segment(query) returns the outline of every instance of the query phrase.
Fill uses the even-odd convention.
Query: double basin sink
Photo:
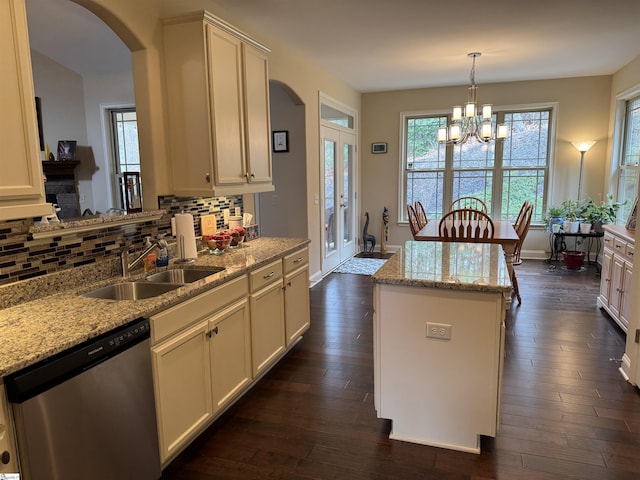
[[[137,300],[151,298],[168,292],[178,288],[183,285],[194,282],[223,271],[224,267],[213,267],[205,269],[196,269],[174,268],[150,275],[143,280],[139,281],[125,281],[104,287],[82,294],[82,296],[110,300]]]

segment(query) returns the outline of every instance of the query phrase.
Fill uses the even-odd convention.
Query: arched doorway
[[[288,152],[272,152],[272,172],[275,191],[257,194],[256,211],[260,225],[261,235],[277,237],[291,237],[304,238],[308,237],[306,151],[305,106],[297,95],[286,84],[271,80],[270,85],[270,111],[272,131],[288,131],[289,147]]]

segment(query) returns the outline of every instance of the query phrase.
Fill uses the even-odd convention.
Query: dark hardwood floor
[[[163,480],[262,479],[300,480],[305,479],[404,479],[473,480],[494,479],[517,480],[640,480],[640,392],[621,378],[616,360],[624,354],[624,333],[596,306],[599,278],[594,272],[549,271],[543,261],[525,261],[517,270],[523,305],[512,305],[507,318],[506,358],[500,431],[495,438],[482,437],[482,453],[477,455],[389,440],[390,421],[376,418],[373,405],[372,328],[372,285],[367,275],[333,274],[311,289],[312,326],[301,342],[272,371],[164,470]]]

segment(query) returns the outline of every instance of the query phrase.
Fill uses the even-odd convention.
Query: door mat
[[[353,257],[334,270],[335,273],[360,274],[363,275],[373,275],[386,261],[386,259],[374,258],[363,258]]]
[[[396,252],[386,253],[385,254],[378,252],[370,252],[372,253],[364,252],[360,252],[354,257],[357,258],[364,258],[385,259],[389,259]]]

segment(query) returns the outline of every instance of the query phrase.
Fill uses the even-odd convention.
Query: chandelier
[[[466,55],[473,60],[470,75],[470,81],[471,85],[468,88],[468,99],[464,106],[454,106],[452,116],[453,123],[446,128],[442,128],[438,129],[438,142],[446,144],[453,144],[457,145],[466,143],[469,139],[474,138],[481,143],[488,143],[497,139],[503,139],[507,137],[507,124],[501,124],[497,126],[497,132],[495,132],[492,122],[492,105],[486,104],[479,110],[477,104],[477,92],[478,88],[475,83],[475,66],[476,58],[482,55],[480,52],[473,52]]]

